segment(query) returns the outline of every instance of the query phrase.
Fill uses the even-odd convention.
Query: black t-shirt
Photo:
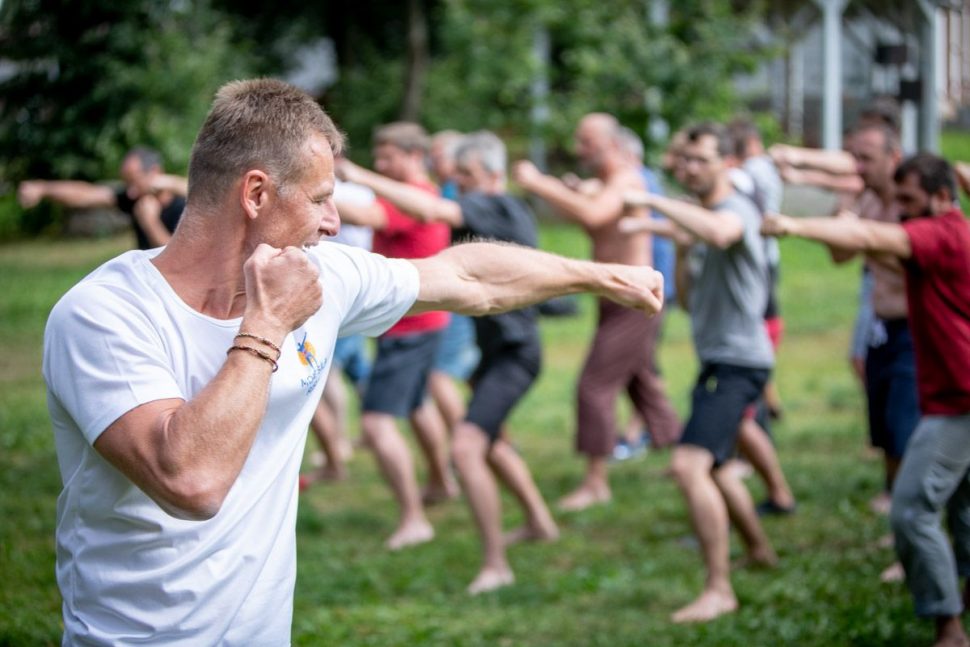
[[[133,212],[136,201],[128,196],[126,189],[120,189],[116,194],[116,203],[119,210],[129,216],[136,236],[138,248],[143,250],[151,247],[146,234],[137,221]],[[185,198],[181,196],[174,196],[167,205],[163,205],[160,216],[161,222],[170,233],[174,233],[185,207]]]
[[[536,221],[532,211],[524,201],[508,195],[492,195],[473,191],[459,197],[458,202],[462,212],[463,226],[452,231],[452,242],[459,242],[474,239],[495,240],[535,248],[538,241]],[[497,351],[503,346],[518,344],[539,338],[536,323],[537,311],[534,306],[505,313],[475,318],[477,343],[484,354]]]

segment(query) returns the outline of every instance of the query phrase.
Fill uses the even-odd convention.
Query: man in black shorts
[[[700,242],[690,247],[678,244],[677,292],[688,304],[695,347],[701,363],[701,371],[692,394],[692,413],[672,458],[672,471],[685,497],[707,568],[707,579],[701,596],[672,615],[673,622],[707,621],[736,609],[738,604],[730,581],[729,548],[729,518],[742,535],[750,562],[771,565],[777,560],[760,524],[751,497],[735,470],[723,469],[738,443],[739,424],[747,407],[758,400],[775,362],[763,319],[768,296],[767,265],[764,242],[759,232],[761,219],[755,204],[732,188],[725,159],[734,149],[726,129],[716,124],[702,124],[689,130],[683,150],[685,187],[698,198],[700,205],[647,193],[643,204],[656,210],[693,235]]]
[[[69,180],[64,181],[28,180],[21,183],[18,188],[19,201],[24,208],[31,208],[45,198],[77,209],[105,207],[118,209],[130,218],[136,238],[138,249],[149,249],[165,245],[176,228],[185,206],[187,183],[185,178],[163,174],[160,155],[156,151],[146,148],[134,148],[127,153],[122,162],[119,174],[126,186],[118,190],[105,185]]]
[[[477,341],[483,359],[472,377],[473,391],[465,418],[454,431],[452,453],[470,506],[482,536],[484,557],[481,569],[468,588],[468,593],[477,594],[511,584],[515,579],[506,557],[505,545],[515,540],[556,540],[559,531],[525,463],[505,437],[504,421],[538,376],[541,363],[541,346],[533,307],[475,319]],[[506,194],[506,154],[504,144],[494,134],[484,131],[466,136],[457,149],[457,177],[462,193],[457,201],[446,200],[344,162],[337,168],[348,180],[364,184],[414,218],[428,222],[447,222],[453,229],[453,239],[484,238],[536,247],[537,237],[534,216],[524,202]],[[500,500],[495,475],[508,487],[522,504],[526,518],[525,526],[506,537],[502,534]]]

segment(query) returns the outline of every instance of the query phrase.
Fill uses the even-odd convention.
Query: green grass
[[[822,248],[798,241],[784,241],[783,307],[788,327],[776,375],[786,404],[786,419],[776,430],[779,453],[801,504],[795,517],[766,521],[767,529],[782,559],[776,572],[736,572],[734,580],[741,603],[740,612],[704,626],[678,627],[666,622],[670,613],[696,595],[702,582],[700,557],[685,541],[691,532],[681,497],[664,472],[670,455],[656,452],[641,461],[616,465],[612,471],[615,502],[580,514],[558,515],[563,537],[557,544],[518,546],[511,551],[517,586],[472,600],[463,591],[477,569],[479,544],[467,509],[460,501],[429,511],[439,537],[432,543],[392,555],[380,547],[393,526],[396,509],[369,456],[358,451],[348,481],[312,489],[301,501],[297,527],[299,558],[293,638],[296,645],[875,645],[928,644],[932,628],[915,619],[904,586],[879,584],[878,574],[892,559],[891,551],[872,548],[887,524],[867,511],[867,501],[881,487],[880,464],[866,450],[862,399],[845,360],[858,280],[858,266],[833,268]],[[53,576],[55,503],[60,484],[38,369],[44,320],[57,297],[97,264],[123,249],[126,239],[102,241],[32,242],[0,248],[0,520],[0,645],[59,643],[60,601]],[[580,317],[542,322],[546,354],[544,374],[511,421],[513,439],[529,462],[546,497],[552,502],[576,484],[584,467],[573,451],[573,388],[593,324],[593,300],[582,297]],[[675,309],[667,318],[660,360],[676,407],[684,414],[695,367],[685,315]],[[543,246],[575,255],[586,255],[589,246],[576,230],[546,226],[542,233]],[[508,526],[522,520],[513,501],[505,500]],[[750,481],[757,498],[762,494],[759,483]]]

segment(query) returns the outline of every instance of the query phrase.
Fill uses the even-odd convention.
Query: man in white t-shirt
[[[105,264],[69,291],[53,309],[46,329],[43,368],[64,488],[58,502],[56,541],[58,583],[63,596],[64,644],[280,645],[289,643],[296,567],[295,534],[298,472],[308,425],[329,370],[337,334],[380,333],[404,314],[446,308],[477,316],[517,308],[564,293],[587,290],[653,314],[661,307],[662,281],[652,268],[588,263],[510,246],[470,243],[420,260],[391,260],[343,245],[325,244],[303,251],[340,229],[333,201],[333,156],[341,150],[342,137],[312,97],[280,81],[264,79],[229,83],[220,90],[192,151],[186,212],[170,243],[161,250],[129,252]]]

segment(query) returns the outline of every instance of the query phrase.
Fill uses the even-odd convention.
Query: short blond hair
[[[374,133],[372,141],[373,146],[391,145],[407,152],[418,151],[424,153],[428,152],[430,140],[424,128],[418,124],[411,122],[392,122],[378,128]]]
[[[305,167],[305,147],[312,134],[319,134],[327,139],[335,156],[343,150],[344,137],[318,103],[302,90],[279,80],[263,78],[226,83],[218,90],[211,109],[195,141],[189,164],[189,201],[214,206],[221,200],[239,176],[251,169],[262,169],[282,186],[300,177]]]

